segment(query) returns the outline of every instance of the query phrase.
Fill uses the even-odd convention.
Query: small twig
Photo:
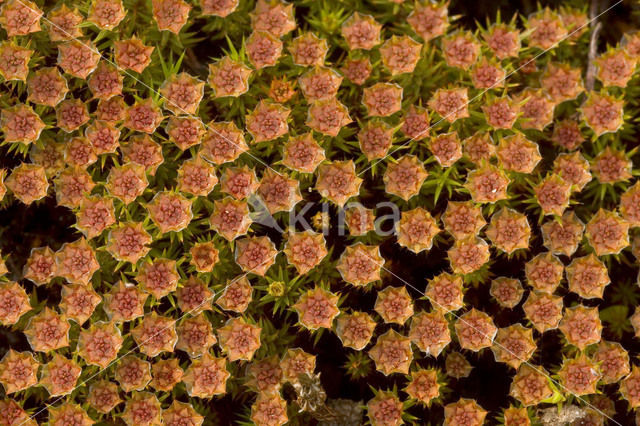
[[[601,22],[597,19],[600,9],[600,0],[591,0],[590,14],[591,26],[592,30],[590,38],[588,58],[588,63],[585,87],[587,91],[592,91],[595,83],[596,67],[595,61],[597,54],[598,37],[602,26]]]

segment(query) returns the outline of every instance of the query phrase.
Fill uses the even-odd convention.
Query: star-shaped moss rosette
[[[47,67],[36,70],[27,80],[27,87],[29,94],[27,100],[36,104],[54,107],[60,103],[65,97],[69,91],[68,82],[56,67]]]
[[[409,15],[407,19],[413,30],[426,42],[427,42],[444,34],[449,26],[448,3],[443,1],[438,2],[417,3],[414,9]]]
[[[400,245],[405,247],[415,253],[419,253],[425,250],[430,250],[433,245],[433,238],[441,231],[436,222],[427,210],[419,207],[402,213],[400,219],[396,224],[397,241]]]
[[[447,375],[457,379],[461,379],[469,377],[474,368],[465,356],[460,352],[451,352],[446,356],[445,363],[445,370]]]
[[[607,94],[600,94],[592,91],[582,106],[581,111],[585,122],[594,133],[597,138],[606,133],[615,133],[621,128],[624,122],[623,115],[623,107],[624,101]]]
[[[102,298],[91,286],[80,284],[71,284],[63,286],[61,293],[61,301],[59,305],[61,311],[70,319],[75,321],[80,325],[84,324],[93,314],[97,306],[102,302]]]
[[[528,249],[531,235],[531,229],[527,217],[523,214],[515,210],[508,208],[503,208],[493,214],[486,232],[487,238],[491,241],[492,245],[508,254],[510,254],[519,249]]]
[[[298,314],[298,321],[306,328],[310,330],[316,330],[320,328],[324,328],[331,329],[333,321],[340,312],[338,307],[339,295],[330,292],[321,287],[317,287],[304,293],[292,307]]]
[[[170,391],[174,389],[177,384],[179,384],[184,376],[184,371],[180,366],[177,358],[169,358],[171,359],[157,360],[152,366],[152,379],[149,385],[154,389],[158,391]]]
[[[326,158],[324,149],[318,144],[311,133],[306,133],[301,135],[289,138],[283,147],[283,155],[282,164],[295,171],[303,173],[313,173],[319,165]]]
[[[282,54],[283,48],[283,44],[281,40],[269,33],[265,31],[254,30],[245,41],[245,49],[247,58],[251,64],[257,70],[267,67],[275,66]]]
[[[477,234],[487,223],[483,216],[481,207],[470,201],[449,201],[446,209],[442,217],[445,230],[456,239],[463,239]]]
[[[156,142],[146,134],[137,134],[130,137],[127,142],[121,145],[121,151],[125,162],[131,162],[143,166],[146,172],[151,176],[155,176],[157,169],[164,161],[161,145]],[[148,106],[144,106],[133,115],[141,114],[142,121],[138,123],[144,126],[157,126],[158,122],[154,124],[151,121],[158,118],[152,108],[148,108]],[[152,115],[147,115],[149,113]]]
[[[601,376],[599,368],[595,362],[591,360],[583,353],[574,358],[564,360],[563,364],[558,372],[558,375],[565,389],[566,389],[574,395],[579,396],[596,393],[596,387]]]
[[[510,395],[526,407],[536,405],[549,398],[553,395],[554,391],[551,387],[549,379],[547,377],[547,373],[542,367],[533,365],[528,363],[523,363],[518,369],[516,374],[512,379],[510,391]]]
[[[428,407],[440,397],[441,391],[440,393],[441,384],[438,377],[438,371],[434,369],[420,369],[411,373],[409,381],[404,390],[409,396],[412,399]]]
[[[607,268],[604,263],[593,254],[586,255],[588,256],[574,258],[572,262],[566,268],[566,274],[569,290],[586,299],[598,298],[602,298],[606,286],[611,282]]]
[[[84,409],[80,405],[67,401],[56,407],[49,407],[49,423],[54,424],[63,424],[72,421],[79,426],[91,426],[94,422]]]
[[[192,317],[186,319],[177,326],[178,341],[175,348],[187,352],[191,357],[196,358],[201,356],[209,350],[211,346],[218,341],[213,333],[213,329],[210,323],[204,314],[200,313]]]
[[[125,204],[129,204],[144,192],[148,185],[148,180],[146,175],[144,166],[132,162],[126,163],[119,167],[115,167],[110,170],[105,186],[110,194],[124,202]]]
[[[445,415],[445,425],[451,426],[461,424],[466,424],[470,426],[478,426],[482,425],[487,414],[487,411],[482,408],[474,399],[460,398],[458,401],[448,404],[444,407]]]
[[[380,36],[382,25],[375,20],[373,16],[354,12],[351,16],[344,21],[341,27],[341,34],[345,41],[349,50],[361,49],[366,50],[370,50],[380,43]]]
[[[402,335],[390,328],[388,331],[378,337],[375,344],[369,351],[369,356],[374,360],[377,370],[381,372],[385,375],[396,373],[408,374],[409,367],[413,359],[413,354],[411,348],[411,339]]]
[[[300,275],[307,273],[321,263],[328,253],[324,236],[321,234],[309,230],[298,233],[292,233],[288,236],[286,245],[283,251],[286,256],[288,263],[294,266]]]
[[[287,48],[291,56],[293,63],[300,66],[320,66],[324,65],[325,58],[329,48],[327,40],[319,37],[315,34],[311,32],[305,32],[294,38],[288,43]]]
[[[7,399],[0,401],[0,419],[6,423],[10,421],[15,422],[13,423],[20,422],[24,425],[31,426],[37,426],[37,422],[31,418],[27,412],[15,401],[10,399]]]
[[[520,324],[516,324],[503,328],[499,328],[496,335],[494,343],[491,349],[497,362],[503,362],[517,370],[522,363],[526,363],[531,357],[537,348],[533,335],[532,329],[527,328]]]
[[[525,274],[528,284],[536,291],[552,294],[560,284],[564,274],[564,264],[555,256],[548,252],[544,252],[537,255],[525,264]]]
[[[125,17],[126,13],[122,1],[118,0],[113,1],[109,0],[96,0],[92,2],[88,12],[87,21],[92,23],[100,29],[105,30],[113,30]]]
[[[441,352],[451,341],[451,336],[449,328],[449,323],[442,311],[436,309],[432,312],[419,312],[414,315],[411,320],[411,325],[409,333],[409,337],[414,344],[422,351],[432,356],[437,357]]]
[[[245,272],[255,274],[260,276],[264,276],[269,268],[274,264],[278,251],[268,237],[265,236],[261,237],[246,237],[236,242],[235,261]]]
[[[431,301],[434,308],[446,312],[455,311],[463,307],[463,281],[461,276],[443,272],[429,280],[424,295]]]
[[[474,308],[470,311],[459,317],[454,326],[461,347],[476,352],[484,348],[490,347],[492,344],[497,332],[497,328],[494,324],[492,318],[487,314]]]
[[[346,248],[339,260],[336,268],[340,273],[343,280],[355,286],[365,286],[373,282],[381,279],[381,270],[384,264],[384,260],[380,254],[380,248],[377,246],[369,246],[361,243],[357,243]]]
[[[480,44],[471,32],[465,31],[458,31],[446,36],[442,38],[442,49],[445,61],[448,66],[465,70],[469,69],[478,59],[480,52]]]
[[[507,171],[527,174],[531,174],[542,158],[540,154],[539,146],[536,142],[529,140],[523,135],[518,133],[514,135],[506,137],[500,140],[496,152],[500,166]]]
[[[305,98],[310,102],[328,99],[336,97],[343,78],[339,73],[331,68],[323,67],[315,67],[298,78],[298,84]]]
[[[122,420],[129,426],[143,425],[146,426],[157,426],[161,424],[161,416],[162,410],[160,402],[155,394],[148,392],[133,392],[131,398],[127,400],[124,411],[122,415]]]
[[[28,352],[18,352],[10,348],[5,354],[0,361],[0,382],[6,394],[12,394],[19,391],[24,390],[36,385],[38,381],[37,373],[40,363],[34,357],[32,353]]]
[[[183,0],[154,0],[152,3],[153,16],[157,24],[159,30],[164,31],[169,31],[175,34],[179,33],[183,27],[188,21],[189,13],[192,7],[188,3]]]
[[[115,323],[128,322],[144,315],[144,305],[148,295],[135,285],[121,281],[113,285],[110,291],[103,296],[103,307],[109,319]]]
[[[212,272],[214,267],[219,261],[219,251],[212,241],[208,241],[206,242],[198,242],[192,246],[189,252],[191,256],[191,263],[197,272],[204,273]]]
[[[55,253],[48,247],[39,247],[32,249],[23,270],[23,276],[37,285],[47,284],[56,276],[57,268],[55,261]]]
[[[309,107],[305,124],[313,130],[324,135],[335,137],[340,133],[341,129],[353,121],[351,118],[347,107],[335,98],[314,101]]]
[[[562,312],[563,306],[563,301],[562,297],[546,293],[541,293],[531,292],[524,303],[523,308],[525,316],[533,325],[538,332],[543,333],[546,331],[557,328],[559,323],[563,316]]]
[[[383,181],[385,185],[385,192],[395,195],[407,201],[414,196],[418,195],[428,175],[428,173],[422,163],[417,157],[410,155],[405,155],[397,160],[389,160],[386,171],[383,176]]]
[[[447,88],[449,89],[438,88],[428,102],[428,106],[440,116],[444,120],[453,123],[459,119],[461,119],[469,117],[468,106],[469,103],[468,92],[466,88]]]
[[[19,81],[25,81],[29,72],[28,64],[33,54],[33,50],[18,45],[14,42],[9,41],[0,42],[0,74],[5,80],[10,81],[16,80]]]
[[[82,232],[86,238],[90,240],[100,236],[106,230],[116,223],[113,199],[103,196],[89,196],[85,195],[80,199],[76,216],[76,226]]]
[[[206,283],[196,275],[191,275],[177,290],[175,294],[177,301],[178,308],[182,311],[194,315],[203,311],[212,309],[213,298],[214,294],[212,290],[208,287]]]
[[[383,64],[388,69],[392,76],[413,72],[417,64],[421,57],[422,45],[407,35],[399,36],[395,35],[386,40],[379,50]]]
[[[257,398],[251,408],[251,420],[257,425],[279,424],[278,425],[287,423],[289,419],[287,415],[287,405],[285,400],[278,394],[274,395],[270,393],[259,393]]]
[[[2,130],[5,142],[10,142],[28,144],[34,143],[39,138],[41,133],[46,126],[40,117],[30,106],[23,104],[18,104],[14,106],[2,109],[0,115],[0,130]]]
[[[283,381],[288,381],[293,384],[298,383],[301,375],[308,374],[313,374],[316,367],[316,356],[306,352],[300,348],[287,349],[287,351],[280,362],[280,366],[282,367]]]
[[[603,340],[598,345],[596,350],[593,355],[593,360],[599,367],[600,373],[602,374],[601,381],[606,384],[616,383],[621,379],[630,373],[629,353],[617,342],[610,342]]]
[[[483,57],[474,65],[471,71],[471,77],[474,87],[480,89],[486,89],[491,90],[491,89],[504,87],[504,82],[506,79],[506,72],[501,66],[499,62],[494,59],[490,59]]]
[[[613,254],[617,254],[629,245],[629,224],[615,212],[600,208],[592,217],[586,225],[585,230],[585,235],[589,244],[598,256]]]
[[[316,190],[323,196],[339,206],[343,206],[349,199],[358,195],[363,181],[356,173],[354,161],[343,161],[327,162],[320,165],[317,171]]]
[[[135,355],[129,354],[122,357],[118,362],[114,374],[114,379],[118,382],[120,387],[126,392],[131,392],[135,390],[139,391],[145,388],[151,380],[151,376],[150,363]]]
[[[621,48],[613,49],[609,48],[606,52],[602,54],[596,59],[597,73],[597,78],[602,82],[605,87],[615,86],[624,88],[628,85],[629,81],[632,77],[638,60],[629,55],[628,52]]]
[[[504,308],[512,309],[519,304],[524,293],[524,290],[520,281],[516,279],[505,277],[499,277],[491,281],[491,287],[489,291],[490,295],[495,298],[499,305]]]
[[[217,330],[218,339],[220,346],[226,354],[230,362],[238,360],[243,360],[250,361],[253,357],[254,353],[261,347],[261,341],[260,337],[262,329],[257,325],[251,324],[241,317],[230,318],[225,325]]]
[[[100,380],[93,383],[89,388],[89,394],[87,400],[91,408],[95,409],[99,414],[107,414],[122,402],[118,392],[118,384],[105,380]]]
[[[69,335],[70,325],[65,316],[60,314],[46,306],[42,311],[30,318],[29,322],[24,330],[24,333],[31,347],[34,351],[48,353],[55,350],[69,346]]]
[[[252,300],[253,289],[248,279],[244,275],[231,280],[225,288],[220,296],[216,301],[216,304],[225,310],[241,313],[245,312]]]
[[[7,326],[13,325],[26,313],[32,310],[30,303],[29,298],[25,290],[16,282],[7,282],[3,283],[0,283],[0,307],[0,324]]]
[[[452,132],[448,133],[442,133],[430,139],[428,146],[438,164],[444,168],[453,166],[463,156],[462,149],[462,144],[458,135],[457,132]]]
[[[482,166],[472,170],[468,173],[466,182],[464,186],[469,192],[473,201],[477,203],[493,203],[508,198],[507,189],[510,181],[503,170],[490,164],[485,162]]]
[[[489,246],[485,240],[478,237],[472,237],[462,240],[457,240],[447,253],[450,265],[452,270],[455,274],[468,275],[480,270],[490,259]]]
[[[370,315],[364,312],[353,312],[348,314],[341,314],[337,319],[335,325],[335,332],[342,342],[343,346],[352,348],[356,350],[361,350],[365,348],[371,340],[377,323]]]
[[[366,407],[371,426],[399,426],[405,423],[404,422],[402,417],[404,410],[404,403],[392,392],[378,391],[372,400],[369,400]]]
[[[119,329],[112,323],[103,322],[95,322],[87,329],[81,331],[78,340],[78,355],[84,359],[87,364],[92,365],[96,365],[103,369],[105,369],[115,361],[124,340]]]
[[[117,66],[122,69],[136,71],[134,72],[141,73],[151,62],[151,55],[155,48],[156,47],[145,45],[138,37],[134,36],[131,39],[118,41],[114,42],[114,56]]]
[[[175,192],[163,191],[157,193],[151,202],[146,206],[149,216],[161,233],[174,232],[178,232],[184,230],[189,224],[193,218],[192,207],[192,202],[181,194]]]
[[[294,14],[293,4],[278,1],[262,0],[256,2],[255,8],[250,15],[251,19],[251,25],[254,30],[261,31],[266,31],[276,37],[280,38],[297,28],[296,20]],[[226,3],[230,5],[237,5],[237,1],[233,0]]]
[[[591,162],[591,172],[598,181],[603,184],[613,184],[617,182],[621,182],[628,181],[632,176],[632,161],[628,158],[626,153],[608,146],[597,155]]]
[[[75,39],[59,44],[58,50],[57,64],[68,74],[74,77],[84,80],[95,70],[101,57],[99,51],[92,42],[83,41]]]
[[[205,83],[185,72],[170,76],[159,88],[159,93],[163,96],[164,100],[163,107],[171,112],[175,115],[194,115],[197,111],[203,96]],[[159,0],[162,1],[176,1],[174,0]]]
[[[272,169],[267,169],[264,173],[257,188],[256,193],[271,215],[280,212],[288,212],[293,210],[296,204],[303,199],[300,193],[299,182],[295,179],[291,178],[284,174],[279,173]]]
[[[390,286],[378,292],[377,298],[373,309],[379,314],[385,323],[394,323],[402,326],[414,313],[413,301],[411,297],[408,293],[405,287],[394,287]]]
[[[372,86],[363,89],[362,103],[367,110],[369,117],[388,117],[400,111],[403,95],[403,88],[396,84],[390,83],[377,83]]]
[[[583,350],[590,345],[601,341],[602,325],[599,315],[599,309],[596,307],[590,308],[583,305],[577,305],[574,307],[565,309],[562,320],[558,326],[569,344],[571,344]]]
[[[234,199],[230,197],[226,197],[221,200],[214,201],[214,205],[213,212],[210,217],[209,221],[211,228],[228,241],[232,241],[238,237],[247,233],[252,221],[249,215],[249,210],[247,202]]]
[[[638,390],[640,386],[640,368],[636,365],[631,366],[631,373],[626,376],[620,383],[619,391],[624,399],[628,402],[630,407],[635,408],[640,407],[640,393]]]
[[[131,334],[141,352],[150,357],[154,357],[163,352],[173,352],[177,341],[177,336],[175,328],[175,319],[159,315],[154,311],[145,315],[140,323],[135,328],[131,330]]]
[[[226,384],[230,374],[226,368],[227,358],[217,358],[207,353],[201,358],[193,361],[183,376],[183,380],[190,396],[194,397],[207,398],[226,393]]]
[[[106,250],[117,260],[121,262],[127,262],[135,264],[151,250],[148,246],[152,241],[152,237],[144,228],[142,223],[138,222],[121,222],[116,227],[112,228],[107,237],[107,241]]]
[[[66,358],[57,353],[54,353],[52,360],[43,366],[40,376],[39,385],[44,387],[48,392],[50,396],[60,396],[69,394],[74,390],[82,369],[77,363],[72,360]]]
[[[227,55],[215,63],[209,64],[209,69],[208,84],[214,91],[216,97],[218,98],[230,96],[237,97],[247,92],[249,88],[249,79],[252,73],[251,69],[242,63],[235,60]]]
[[[162,420],[163,424],[171,425],[175,425],[186,420],[191,426],[201,426],[204,421],[204,417],[197,412],[190,403],[186,403],[174,400],[170,406],[162,411]]]

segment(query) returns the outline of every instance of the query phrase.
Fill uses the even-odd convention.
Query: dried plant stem
[[[598,38],[602,25],[598,19],[598,15],[601,8],[600,5],[600,0],[591,0],[590,15],[592,32],[591,32],[588,57],[588,64],[586,76],[586,87],[587,91],[592,91],[595,83],[596,66],[595,62],[597,51]]]

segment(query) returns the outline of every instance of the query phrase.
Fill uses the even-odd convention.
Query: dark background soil
[[[31,248],[48,245],[56,251],[63,243],[77,239],[79,235],[69,227],[76,221],[73,215],[67,208],[56,206],[53,193],[44,200],[27,207],[17,201],[0,208],[0,251],[7,257],[7,265],[17,279]],[[330,398],[345,398],[361,401],[367,401],[372,395],[369,386],[376,388],[389,388],[394,381],[401,387],[402,381],[388,378],[376,372],[361,380],[349,380],[342,369],[347,356],[334,333],[325,333],[317,345],[313,346],[307,333],[300,333],[294,345],[318,355],[318,370],[322,376],[322,383]],[[460,380],[450,379],[449,386],[451,392],[462,397],[475,398],[483,408],[494,413],[509,405],[509,387],[513,373],[505,364],[496,363],[491,352],[486,350],[468,357],[474,368],[469,378]],[[423,291],[427,280],[447,267],[446,246],[434,249],[427,254],[415,255],[401,248],[391,239],[383,244],[382,253],[394,273]],[[528,14],[536,10],[537,2],[530,0],[451,0],[450,15],[461,15],[459,22],[469,28],[475,28],[476,21],[483,24],[500,10],[503,19],[509,19],[513,13]],[[603,28],[600,41],[602,51],[606,43],[615,44],[624,32],[633,27],[639,27],[637,19],[638,13],[631,1],[626,1],[602,16]],[[487,288],[483,286],[468,291],[465,301],[489,313],[500,328],[522,320],[523,313],[520,307],[512,311],[499,309],[489,298]],[[548,332],[543,339],[538,340],[540,346],[533,361],[550,369],[562,363],[562,344],[558,332]],[[606,289],[605,302],[599,305],[601,309],[608,307],[608,297],[615,289],[616,283],[625,282],[637,275],[637,267],[614,263],[610,271],[613,284]],[[493,274],[524,278],[522,262],[500,257],[492,267]],[[5,327],[0,327],[0,356],[10,347],[20,350],[29,350],[28,345],[20,333],[12,333]],[[220,424],[229,424],[237,419],[237,410],[242,410],[237,401],[225,398],[216,403]],[[616,420],[623,425],[633,425],[633,417],[624,402],[617,401],[617,388],[614,384],[603,389],[616,403]],[[410,412],[421,419],[422,424],[441,424],[443,413],[442,407],[435,405],[428,411],[415,406]],[[346,306],[373,306],[374,293],[353,293],[346,302]],[[620,341],[634,359],[640,353],[640,345],[631,332],[625,332]],[[0,168],[12,169],[19,161],[6,153],[6,147],[0,147]],[[426,359],[419,363],[425,366],[436,365],[444,369],[444,357],[436,363]],[[344,242],[337,238],[329,240],[340,254]],[[403,285],[402,281],[389,275],[384,282],[393,285]],[[534,241],[533,255],[542,250],[540,235]],[[567,3],[562,1],[540,1],[542,5],[558,6]],[[602,1],[603,10],[615,1]],[[411,289],[410,294],[417,299],[422,295]],[[304,8],[298,8],[297,13],[304,16]],[[605,330],[605,338],[614,340]],[[376,201],[374,192],[369,201]],[[29,283],[25,283],[29,290],[33,289]]]

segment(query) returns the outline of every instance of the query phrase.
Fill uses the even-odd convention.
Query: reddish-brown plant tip
[[[640,189],[637,149],[640,36],[629,1],[610,10],[571,5],[498,5],[489,19],[479,20],[483,3],[445,0],[310,1],[306,0],[91,0],[87,2],[0,0],[0,158],[0,341],[0,426],[120,424],[131,426],[198,426],[238,422],[269,426],[315,424],[395,426],[413,424],[530,426],[537,423],[594,425],[640,423],[640,367],[636,366],[634,339],[640,338],[637,277],[640,254]]]

